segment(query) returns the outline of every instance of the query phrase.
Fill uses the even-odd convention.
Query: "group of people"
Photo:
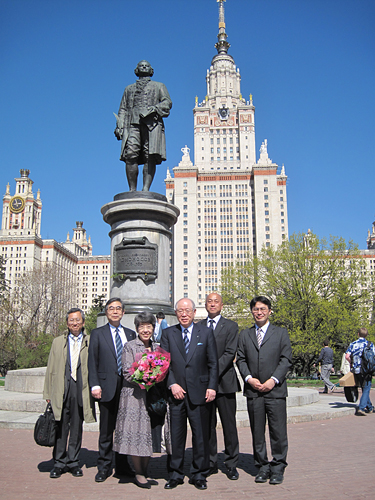
[[[113,453],[116,477],[127,475],[134,476],[135,482],[140,488],[150,488],[152,483],[148,477],[147,466],[152,452],[161,451],[161,426],[164,428],[164,446],[168,454],[167,465],[169,478],[163,488],[172,490],[184,482],[184,460],[188,420],[192,431],[192,457],[189,482],[201,491],[207,488],[207,477],[218,472],[218,460],[216,430],[216,408],[219,413],[224,435],[224,472],[230,480],[238,480],[239,445],[236,424],[236,393],[241,389],[234,365],[235,358],[244,383],[244,394],[247,400],[253,442],[254,460],[258,470],[255,481],[279,484],[283,481],[287,452],[286,400],[287,392],[285,377],[291,364],[292,353],[287,330],[270,324],[271,304],[268,298],[261,296],[252,299],[251,310],[256,325],[238,334],[238,324],[222,316],[223,301],[219,294],[211,293],[206,300],[207,318],[195,324],[196,309],[192,299],[184,298],[176,302],[175,311],[178,323],[170,328],[159,318],[161,337],[155,334],[156,319],[150,312],[142,312],[135,317],[135,332],[121,325],[124,307],[120,298],[112,298],[106,303],[105,312],[108,323],[92,331],[89,338],[84,332],[85,316],[79,308],[70,309],[66,316],[68,331],[53,341],[45,377],[44,398],[51,402],[57,424],[57,437],[53,452],[54,466],[50,474],[50,478],[58,478],[65,472],[69,472],[75,477],[83,476],[83,472],[79,465],[83,421],[95,422],[95,401],[99,403],[100,414],[97,470],[95,482],[104,482],[113,472]],[[165,416],[155,420],[150,412],[146,390],[142,389],[132,378],[132,366],[139,354],[159,348],[156,340],[160,340],[160,347],[170,354],[169,370],[160,392],[168,403]],[[270,428],[272,460],[268,461],[265,437],[266,417]],[[127,460],[131,457],[133,469]]]

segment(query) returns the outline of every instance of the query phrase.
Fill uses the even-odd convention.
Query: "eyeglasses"
[[[177,309],[176,312],[177,314],[181,314],[185,313],[189,315],[190,314],[194,311],[191,309]]]
[[[122,311],[122,307],[120,306],[109,306],[107,309],[107,310],[112,312],[115,311]]]
[[[254,308],[252,309],[252,313],[257,312],[267,312],[269,309],[265,307],[261,307],[263,308]]]

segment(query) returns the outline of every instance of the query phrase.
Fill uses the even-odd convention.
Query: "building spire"
[[[217,36],[218,37],[218,41],[215,45],[216,48],[218,52],[218,54],[227,54],[230,45],[227,41],[227,35],[225,31],[225,25],[224,6],[224,2],[227,0],[216,0],[219,4],[219,32]]]

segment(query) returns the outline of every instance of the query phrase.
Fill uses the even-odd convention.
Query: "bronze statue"
[[[118,116],[116,114],[116,128],[114,133],[118,140],[122,140],[120,160],[126,162],[126,174],[130,191],[137,191],[138,165],[143,164],[143,191],[149,191],[152,182],[155,174],[156,166],[166,159],[166,151],[165,132],[163,118],[169,116],[172,103],[168,91],[163,83],[150,81],[154,71],[149,62],[141,60],[134,71],[139,78],[137,82],[126,87],[120,105]]]

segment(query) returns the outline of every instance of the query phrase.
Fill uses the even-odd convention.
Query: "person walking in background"
[[[374,409],[370,399],[370,392],[372,384],[372,374],[363,374],[361,370],[363,352],[368,343],[367,339],[368,331],[366,328],[359,328],[358,333],[358,339],[350,344],[346,352],[346,358],[351,364],[352,370],[362,389],[362,394],[356,414],[358,416],[366,416],[367,413],[373,413]],[[374,344],[370,341],[370,347],[375,355],[375,349]]]
[[[165,318],[165,314],[161,311],[156,314],[156,322],[153,337],[154,335],[154,340],[156,343],[160,343],[160,341],[163,329],[165,329],[169,326]]]
[[[333,366],[333,350],[329,346],[329,341],[327,338],[323,343],[324,348],[322,348],[318,359],[314,367],[320,363],[321,363],[321,378],[325,384],[324,393],[331,392],[335,391],[335,386],[329,379],[331,371],[334,371]]]
[[[57,425],[56,441],[53,450],[54,467],[50,473],[50,478],[58,478],[67,470],[75,477],[81,477],[83,472],[79,465],[79,453],[81,448],[83,420],[90,422],[96,422],[94,403],[90,395],[88,379],[88,356],[89,338],[84,332],[85,316],[83,311],[77,308],[72,308],[67,313],[66,317],[68,332],[54,339],[52,345],[48,360],[44,384],[43,397],[47,402],[51,402],[53,412]]]

